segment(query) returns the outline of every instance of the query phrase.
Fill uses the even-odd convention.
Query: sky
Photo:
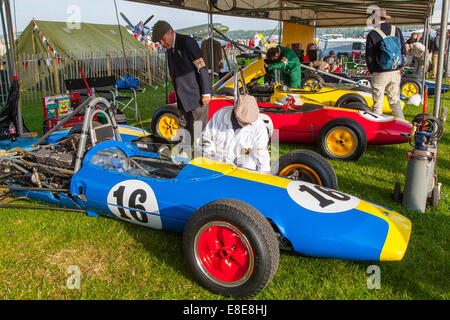
[[[13,22],[20,33],[30,23],[31,19],[51,21],[79,21],[91,23],[108,24],[117,24],[114,0],[10,0]],[[118,10],[123,12],[133,24],[137,24],[141,20],[145,21],[150,15],[155,14],[153,21],[149,23],[149,27],[158,20],[166,20],[171,24],[174,29],[184,28],[200,24],[204,24],[208,23],[208,18],[207,14],[152,5],[130,2],[122,0],[116,0]],[[276,21],[215,15],[214,14],[213,23],[221,23],[227,26],[232,30],[265,30],[276,29],[278,22]],[[442,4],[442,0],[436,0],[434,16],[440,17]],[[119,15],[119,20],[120,24],[125,25],[125,21]]]

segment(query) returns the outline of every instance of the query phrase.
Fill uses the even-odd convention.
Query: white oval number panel
[[[356,197],[331,189],[320,186],[302,181],[293,181],[288,184],[287,189],[289,195],[296,203],[305,208],[312,211],[326,213],[335,213],[347,211],[353,209],[360,203],[360,199]]]
[[[117,184],[109,191],[107,201],[109,210],[116,216],[121,219],[134,223],[157,229],[162,229],[162,224],[156,197],[151,187],[145,182],[138,180],[126,180]],[[144,212],[150,212],[148,214]]]

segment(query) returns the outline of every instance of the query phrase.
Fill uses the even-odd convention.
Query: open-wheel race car
[[[42,146],[45,135],[26,150],[17,148],[3,152],[0,156],[0,181],[11,193],[69,209],[86,211],[91,216],[103,215],[151,228],[183,233],[184,254],[193,273],[202,285],[213,292],[237,298],[248,298],[254,296],[268,285],[276,272],[279,262],[280,248],[288,248],[305,255],[343,259],[381,261],[398,261],[402,259],[407,248],[411,232],[411,222],[397,212],[328,187],[304,181],[249,171],[201,157],[185,157],[180,154],[170,152],[170,144],[155,136],[142,137],[130,143],[123,142],[107,101],[102,98],[91,98],[88,102],[81,133],[72,133],[66,139]],[[107,107],[104,113],[109,120],[101,126],[93,127],[94,103],[104,102]],[[326,166],[325,162],[316,161],[319,166]],[[268,193],[271,197],[260,197]]]
[[[295,96],[300,96],[314,102],[330,106],[371,111],[374,103],[371,93],[359,86],[349,89],[345,89],[334,87],[327,85],[319,75],[313,74],[308,74],[302,77],[302,88],[298,89],[290,88],[280,83],[274,85],[261,83],[259,79],[267,74],[264,64],[264,58],[260,59],[247,66],[243,70],[243,77],[249,93],[257,98],[258,101],[263,102],[276,103],[285,100],[286,95]],[[234,87],[233,70],[216,83],[213,88],[217,94],[226,95],[233,95]],[[384,96],[383,113],[391,113],[392,111],[386,96]],[[402,108],[406,105],[401,101]]]
[[[352,103],[357,105],[355,109],[331,107],[309,100],[306,96],[286,95],[283,102],[277,104],[258,102],[260,111],[269,130],[279,130],[279,141],[293,143],[317,143],[325,156],[333,159],[346,160],[356,160],[360,158],[368,145],[384,145],[404,143],[408,142],[408,138],[401,134],[410,132],[412,127],[409,122],[390,116],[379,115],[366,110],[358,110],[358,102]],[[177,135],[179,127],[178,120],[179,114],[176,104],[170,104],[161,107],[154,113],[151,124],[153,133],[169,140],[178,139]],[[235,97],[215,95],[209,104],[209,119],[213,116],[216,111],[224,107],[234,105]],[[238,95],[239,91],[235,90],[233,94]]]

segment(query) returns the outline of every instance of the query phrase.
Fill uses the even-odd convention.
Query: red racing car
[[[285,105],[258,102],[260,110],[269,131],[279,129],[279,142],[300,143],[317,143],[325,155],[332,159],[349,160],[358,160],[366,149],[367,144],[380,145],[396,144],[408,142],[408,137],[402,136],[401,133],[410,133],[412,126],[408,121],[388,116],[383,116],[367,111],[330,107],[314,102],[307,102],[300,105],[295,105],[295,99],[291,98]],[[152,120],[152,131],[156,134],[170,140],[176,139],[178,127],[178,113],[176,104],[170,104],[159,108],[154,114]],[[233,97],[225,96],[214,96],[209,106],[209,119],[218,110],[226,106],[231,106],[235,103]]]

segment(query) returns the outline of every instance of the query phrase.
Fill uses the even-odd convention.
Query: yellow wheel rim
[[[346,127],[336,127],[327,134],[326,139],[326,144],[328,149],[331,153],[337,157],[347,157],[353,153],[356,149],[358,144],[356,136],[352,130]]]
[[[419,88],[418,88],[417,84],[413,83],[407,83],[403,86],[402,91],[403,96],[408,97],[408,98],[419,92]]]
[[[158,126],[158,131],[161,136],[166,139],[170,140],[176,137],[179,126],[178,119],[176,116],[165,114],[166,115],[162,115],[159,119]]]
[[[319,176],[311,167],[301,164],[291,164],[286,167],[282,170],[280,171],[279,176],[287,177],[296,180],[300,180],[313,183],[319,185],[323,185],[321,180]]]

